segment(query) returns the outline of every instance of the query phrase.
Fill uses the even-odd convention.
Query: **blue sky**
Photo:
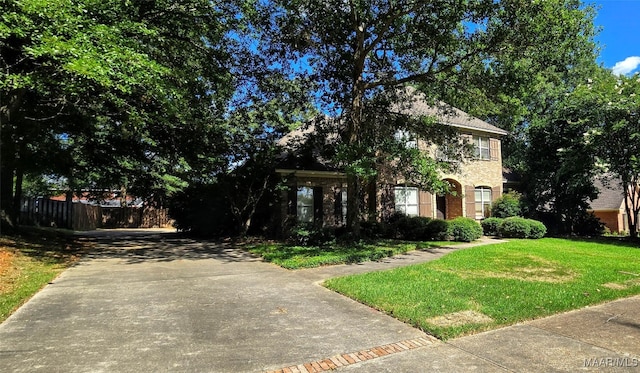
[[[632,74],[640,71],[640,0],[586,0],[586,2],[595,4],[599,8],[594,24],[601,27],[600,34],[596,37],[601,49],[598,61],[605,67],[610,68],[617,74]]]

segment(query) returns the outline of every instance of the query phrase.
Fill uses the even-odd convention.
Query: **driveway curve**
[[[264,262],[227,242],[203,242],[180,237],[174,233],[154,230],[114,230],[92,232],[81,237],[96,242],[96,248],[76,265],[65,272],[35,296],[0,326],[0,365],[3,371],[20,372],[139,372],[143,371],[260,372],[320,360],[324,358],[404,341],[428,337],[420,331],[372,309],[323,288],[302,272],[288,271]]]

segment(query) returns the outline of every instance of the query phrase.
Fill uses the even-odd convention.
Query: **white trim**
[[[282,169],[276,169],[275,172],[281,175],[293,175],[303,177],[316,177],[320,178],[329,177],[335,178],[346,179],[347,177],[345,173],[336,171],[324,171],[304,170]]]
[[[482,133],[488,133],[500,135],[506,135],[510,134],[507,131],[497,128],[497,130],[486,129],[470,126],[453,123],[445,121],[440,122],[440,123],[454,127],[471,130],[474,131]]]

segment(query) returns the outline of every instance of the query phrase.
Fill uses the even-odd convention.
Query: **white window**
[[[342,224],[346,226],[347,220],[347,191],[346,187],[343,187],[341,191],[341,202],[342,220]]]
[[[408,131],[404,130],[398,130],[394,135],[395,140],[403,144],[407,148],[417,148],[417,141],[415,136]]]
[[[489,138],[485,137],[475,136],[473,138],[473,143],[475,147],[475,154],[476,158],[483,160],[489,160],[491,159],[490,155],[490,151]]]
[[[488,217],[490,213],[491,199],[491,189],[487,187],[476,187],[475,190],[475,219],[482,219]]]
[[[394,187],[395,201],[395,210],[409,216],[419,216],[418,203],[418,189],[414,187]]]
[[[313,188],[309,187],[297,187],[297,220],[301,222],[314,222],[314,201]]]

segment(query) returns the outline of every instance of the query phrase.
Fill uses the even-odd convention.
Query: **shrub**
[[[448,227],[449,225],[448,232],[454,241],[458,241],[469,242],[473,241],[481,237],[483,233],[483,230],[480,224],[474,220],[470,218],[464,217],[459,217],[449,222]]]
[[[503,220],[498,229],[500,236],[510,238],[528,238],[535,239],[542,238],[547,232],[546,226],[540,221],[518,217],[510,217]]]
[[[601,222],[599,218],[595,216],[592,212],[587,214],[586,212],[578,217],[574,223],[574,233],[580,236],[599,236],[605,234],[605,225]]]
[[[521,205],[520,199],[521,195],[515,191],[511,191],[501,196],[492,203],[491,208],[491,216],[499,218],[515,217],[521,215],[522,210]]]
[[[449,222],[445,220],[439,219],[432,219],[427,225],[425,229],[425,240],[432,240],[441,241],[448,240],[449,236]]]
[[[485,218],[481,223],[481,227],[482,226],[484,234],[488,236],[495,236],[499,234],[498,230],[500,225],[504,219],[496,217]]]
[[[500,225],[498,229],[499,235],[503,237],[514,238],[526,238],[530,235],[531,231],[531,227],[527,219],[520,217],[510,217],[504,219]]]
[[[362,236],[368,238],[382,238],[387,237],[389,233],[387,228],[387,224],[381,222],[373,221],[361,221],[360,224],[360,231]],[[338,234],[336,231],[336,237]]]
[[[300,223],[292,228],[289,235],[289,240],[291,244],[301,246],[323,246],[335,242],[335,236],[333,228],[317,228],[308,223]]]
[[[422,240],[427,239],[426,229],[431,219],[426,217],[421,217],[415,216],[411,217],[407,216],[402,216],[397,222],[397,231],[401,239],[410,240]]]
[[[545,225],[541,222],[536,220],[531,219],[527,219],[528,222],[530,226],[530,233],[528,237],[528,238],[537,239],[544,237],[547,231],[547,229]]]

